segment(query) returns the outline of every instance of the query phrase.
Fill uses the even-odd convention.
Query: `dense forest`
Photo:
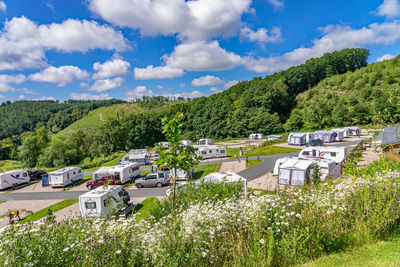
[[[27,131],[32,131],[41,126],[45,126],[50,131],[54,133],[59,131],[88,114],[89,111],[96,109],[100,107],[126,102],[121,100],[113,99],[112,100],[94,101],[86,101],[70,100],[61,103],[57,101],[17,101],[12,103],[9,101],[3,102],[0,106],[0,139],[6,138],[15,135],[19,135]]]

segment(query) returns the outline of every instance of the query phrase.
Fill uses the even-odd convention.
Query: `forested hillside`
[[[89,111],[102,107],[125,102],[121,100],[113,99],[112,100],[94,101],[79,101],[71,100],[61,103],[57,101],[17,101],[12,103],[8,101],[5,102],[0,105],[0,139],[21,134],[24,132],[33,130],[39,126],[46,126],[47,129],[53,132],[57,132],[63,129],[72,123],[88,114]]]
[[[382,125],[400,123],[400,58],[399,56],[394,59],[368,65],[368,66],[346,74],[338,75],[325,79],[316,86],[305,93],[298,96],[296,106],[292,111],[291,115],[284,128],[289,131],[301,129],[316,129],[336,126],[377,124]]]

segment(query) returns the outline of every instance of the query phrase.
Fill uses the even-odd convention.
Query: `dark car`
[[[317,138],[315,139],[310,139],[308,143],[307,142],[306,146],[319,146],[323,145],[323,143],[321,139]]]
[[[114,175],[110,176],[106,176],[98,177],[86,183],[86,188],[87,186],[88,190],[91,190],[100,186],[102,186],[106,184],[106,183],[110,185],[116,185],[121,183],[119,175]]]
[[[42,176],[46,174],[47,174],[47,172],[39,170],[30,170],[32,171],[28,171],[28,173],[31,179],[31,181],[34,181],[42,179]]]

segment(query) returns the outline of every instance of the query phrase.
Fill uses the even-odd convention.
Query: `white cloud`
[[[101,79],[108,78],[116,76],[121,76],[129,74],[129,71],[130,63],[121,59],[117,58],[103,63],[97,62],[93,64],[93,69],[98,72],[96,72],[93,76],[94,79]]]
[[[238,83],[240,82],[236,80],[233,80],[228,82],[224,85],[225,90],[226,89],[228,89],[233,86],[237,84]]]
[[[15,91],[15,88],[14,88],[6,83],[0,83],[0,92],[4,93],[5,92],[10,92]]]
[[[211,91],[214,93],[222,92],[216,87],[211,87],[210,90]]]
[[[268,3],[273,6],[274,10],[280,10],[284,8],[284,4],[283,0],[267,0]]]
[[[399,17],[400,15],[400,2],[397,0],[384,0],[383,4],[382,4],[378,7],[377,14],[391,18]]]
[[[134,75],[136,80],[140,80],[159,79],[167,79],[176,78],[180,77],[184,75],[184,70],[179,68],[172,68],[168,66],[165,66],[153,67],[153,65],[150,65],[145,68],[135,68],[134,71]]]
[[[27,78],[26,76],[22,74],[14,75],[7,75],[3,74],[1,75],[0,76],[0,83],[15,83],[19,84],[27,80]]]
[[[191,99],[200,97],[204,96],[208,96],[207,95],[199,91],[194,91],[190,92],[184,92],[172,94],[163,94],[162,96],[170,98],[176,98],[180,97],[187,98],[191,98]]]
[[[0,99],[2,98],[6,98],[5,97],[4,95],[0,95]]]
[[[240,33],[242,38],[244,38],[252,42],[258,42],[263,44],[266,43],[274,43],[279,42],[282,40],[280,28],[276,27],[274,27],[269,31],[265,28],[260,28],[256,31],[251,30],[249,27],[245,27],[243,28],[242,28]]]
[[[381,62],[381,61],[393,59],[395,56],[390,54],[386,54],[382,56],[378,58],[377,57],[377,62]]]
[[[18,96],[19,101],[20,100],[24,100],[25,98],[26,97],[22,94]]]
[[[100,25],[94,21],[68,19],[60,24],[56,23],[45,25],[38,25],[25,17],[19,17],[5,22],[3,30],[0,34],[0,70],[6,70],[36,68],[46,66],[45,50],[53,49],[64,52],[85,52],[92,49],[103,49],[121,51],[129,48],[128,42],[123,36],[121,32],[116,32],[111,26]]]
[[[7,6],[4,1],[0,1],[0,11],[5,12],[7,10]]]
[[[82,94],[76,93],[70,93],[70,99],[75,100],[105,100],[110,99],[112,98],[108,95],[110,94],[104,94],[96,95],[85,93],[80,93]]]
[[[89,84],[85,82],[82,82],[79,84],[80,88],[84,88],[89,86]]]
[[[133,0],[89,0],[89,7],[91,11],[99,15],[106,20],[114,24],[121,26],[126,26],[136,29],[140,29],[142,35],[148,35],[152,36],[161,35],[173,35],[177,34],[179,39],[202,40],[223,36],[231,36],[236,34],[241,25],[241,18],[243,13],[251,11],[250,5],[252,0],[197,0],[193,1],[177,0],[149,0],[145,1]]]
[[[215,85],[224,83],[221,79],[215,76],[209,75],[205,75],[207,76],[200,77],[192,80],[191,85],[194,86],[200,86],[211,85]]]
[[[19,89],[15,89],[15,91],[25,93],[23,94],[27,94],[36,95],[37,93],[33,91],[26,88],[17,88]]]
[[[124,80],[124,79],[120,77],[115,77],[117,78],[110,79],[96,80],[94,84],[88,89],[91,91],[104,92],[118,87],[121,86],[121,85]]]
[[[159,89],[163,89],[164,87],[161,85],[160,85],[155,86]]]
[[[52,101],[56,101],[56,98],[52,96],[43,96],[41,97],[33,100],[42,101],[50,100]]]
[[[29,75],[29,78],[34,81],[39,82],[57,83],[57,86],[61,87],[66,85],[76,80],[81,80],[89,77],[89,73],[85,70],[81,70],[81,69],[75,66],[65,66],[57,67],[51,66],[39,72],[34,74]]]
[[[145,86],[137,86],[136,88],[132,90],[127,92],[126,95],[130,99],[142,98],[144,96],[152,96],[154,95],[152,90],[147,89],[147,87]]]

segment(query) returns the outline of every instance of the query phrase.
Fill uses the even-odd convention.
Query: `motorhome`
[[[52,188],[59,187],[65,187],[73,184],[78,181],[83,179],[83,175],[82,170],[80,167],[66,167],[49,173],[49,186],[54,187]]]
[[[361,129],[360,127],[352,126],[350,127],[345,127],[349,132],[349,136],[360,136],[361,134]]]
[[[145,149],[137,149],[133,150],[130,150],[129,153],[124,156],[121,161],[120,164],[123,164],[136,162],[140,164],[141,165],[146,165],[150,164],[150,153]]]
[[[196,144],[199,145],[212,145],[212,140],[210,139],[199,139]]]
[[[182,146],[192,146],[192,141],[190,140],[181,140],[180,143]]]
[[[202,157],[204,159],[215,158],[226,157],[226,151],[225,147],[221,146],[209,145],[206,146],[202,145],[201,146],[195,145],[197,146],[193,146],[198,149],[196,152],[197,155]]]
[[[0,173],[0,190],[6,189],[9,188],[15,188],[19,185],[24,184],[30,182],[30,176],[29,176],[27,171],[25,170],[13,170],[9,171]]]
[[[259,133],[253,133],[249,135],[249,139],[252,140],[259,140],[263,139],[263,134]]]
[[[270,136],[266,136],[266,141],[270,141],[274,140],[283,139],[283,135],[268,135]]]
[[[304,185],[307,180],[310,179],[312,172],[313,172],[312,165],[315,164],[313,160],[306,160],[295,158],[291,158],[282,163],[279,167],[278,176],[278,184],[283,185],[287,185],[300,186]]]
[[[111,212],[117,212],[123,210],[127,211],[125,210],[133,205],[129,204],[130,198],[128,192],[124,190],[122,186],[101,186],[80,196],[79,197],[79,205],[82,217],[87,218],[108,217]]]
[[[340,142],[344,140],[344,138],[348,137],[348,131],[346,129],[342,128],[335,128],[337,129],[332,129],[332,131],[336,132],[337,136],[336,135],[336,140],[334,141],[339,142]]]
[[[299,154],[299,158],[313,159],[317,158],[322,159],[327,159],[335,161],[337,164],[343,161],[347,156],[347,147],[322,146],[317,146],[315,147],[308,147],[302,150]]]
[[[247,195],[247,179],[231,171],[227,171],[225,172],[221,172],[211,173],[196,181],[196,185],[200,185],[200,184],[209,182],[216,183],[242,183],[243,185],[244,195]]]
[[[93,174],[93,179],[95,180],[98,178],[108,176],[119,176],[120,182],[122,184],[135,181],[134,180],[134,178],[136,178],[140,177],[141,172],[139,163],[135,162],[131,163],[128,163],[115,166],[100,167],[100,168],[96,170]]]
[[[306,145],[307,141],[308,142],[307,138],[307,134],[305,133],[290,133],[288,137],[288,144],[291,145],[297,145],[299,146]]]
[[[319,138],[320,139],[325,143],[331,143],[336,141],[337,133],[336,131],[331,131],[326,130],[322,131],[319,131],[315,132],[315,138]]]

